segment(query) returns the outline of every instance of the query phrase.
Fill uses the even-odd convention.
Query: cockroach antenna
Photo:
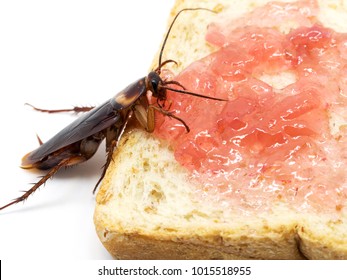
[[[180,10],[176,15],[170,25],[163,42],[160,52],[159,56],[158,67],[156,71],[159,75],[160,74],[162,66],[169,62],[173,62],[177,64],[176,62],[172,60],[169,60],[165,61],[162,65],[162,59],[164,48],[165,50],[166,43],[170,34],[172,28],[177,19],[182,12],[189,11],[203,10],[208,11],[213,13],[217,13],[216,12],[210,9],[206,8],[187,8]]]
[[[186,8],[179,11],[174,18],[171,23],[166,34],[160,51],[158,63],[158,67],[154,70],[159,76],[161,72],[161,67],[167,64],[168,63],[175,63],[177,66],[177,62],[174,60],[166,60],[162,63],[162,58],[163,54],[168,38],[173,27],[177,19],[182,12],[189,11],[193,11],[202,10],[214,13],[216,13],[216,12],[210,9],[206,8]],[[212,97],[200,94],[189,91],[186,90],[185,87],[178,82],[174,81],[169,81],[171,82],[165,82],[159,86],[163,89],[164,89],[179,93],[191,95],[197,97],[220,101],[227,101],[229,100],[213,97]],[[181,90],[169,87],[166,86],[170,84],[175,84],[182,88]]]

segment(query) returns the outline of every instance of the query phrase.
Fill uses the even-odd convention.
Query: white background
[[[45,1],[17,1],[13,0],[0,2],[0,38],[1,148],[0,161],[1,167],[0,202],[2,206],[32,186],[28,183],[36,182],[44,172],[23,170],[20,166],[22,156],[39,146],[35,134],[39,135],[44,142],[72,121],[76,116],[67,113],[50,115],[36,112],[23,104],[27,102],[43,108],[65,108],[77,105],[98,105],[110,98],[134,80],[146,75],[151,62],[159,47],[165,30],[170,10],[173,6],[174,0],[79,1],[75,0]],[[105,156],[103,145],[97,155],[88,162],[59,173],[24,203],[20,203],[0,212],[0,259],[80,259],[107,259],[111,258],[96,236],[93,221],[95,198],[91,193],[100,175]]]

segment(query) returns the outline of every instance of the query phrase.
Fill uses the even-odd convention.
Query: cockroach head
[[[215,11],[205,8],[186,8],[179,11],[174,18],[170,25],[163,42],[162,47],[160,51],[158,63],[158,67],[153,71],[148,74],[146,78],[146,88],[152,92],[152,96],[157,98],[158,107],[162,107],[164,103],[167,98],[167,90],[178,93],[191,95],[193,96],[215,100],[222,101],[226,101],[228,100],[208,96],[188,91],[187,91],[185,87],[177,81],[172,80],[172,81],[163,80],[160,76],[161,72],[163,66],[169,63],[173,63],[177,65],[177,61],[170,59],[163,61],[162,60],[163,53],[166,45],[166,43],[172,28],[179,15],[183,12],[187,11],[191,11],[204,10],[210,12],[215,13]],[[170,87],[170,85],[175,85],[181,89]],[[162,105],[159,101],[164,101]]]
[[[154,97],[161,101],[166,100],[166,89],[161,86],[164,84],[164,83],[162,79],[159,74],[155,71],[153,71],[149,73],[146,78],[146,85],[147,89],[151,91],[153,96]]]

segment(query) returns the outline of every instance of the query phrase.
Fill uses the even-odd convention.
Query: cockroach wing
[[[86,113],[67,126],[49,140],[30,153],[25,158],[25,164],[23,161],[23,165],[31,164],[39,161],[50,154],[60,149],[90,136],[110,126],[119,120],[120,116],[119,112],[114,110],[109,100],[103,104]]]
[[[90,136],[107,128],[119,121],[121,117],[120,111],[126,109],[135,103],[138,98],[146,92],[145,82],[145,78],[141,78],[128,86],[114,97],[107,101],[103,104],[84,114],[62,130],[46,142],[26,156],[23,165],[30,165],[39,161],[45,157],[58,150]]]

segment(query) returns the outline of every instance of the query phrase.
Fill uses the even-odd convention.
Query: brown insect
[[[149,132],[153,132],[155,127],[154,111],[157,111],[165,115],[175,119],[182,123],[189,133],[189,128],[186,122],[163,108],[167,99],[167,90],[171,91],[221,101],[227,100],[206,96],[188,91],[179,82],[163,80],[160,76],[162,67],[168,63],[177,63],[172,60],[162,61],[162,55],[169,35],[173,25],[180,14],[185,11],[202,10],[212,11],[208,9],[200,8],[187,8],[178,12],[172,22],[164,39],[159,58],[158,67],[146,76],[135,81],[113,97],[97,107],[76,107],[72,109],[54,110],[48,110],[32,107],[38,111],[50,113],[72,111],[77,112],[88,111],[81,116],[50,139],[44,143],[39,139],[40,145],[37,149],[23,156],[21,168],[30,169],[35,168],[41,170],[48,170],[47,174],[42,178],[21,196],[0,208],[2,210],[12,205],[25,200],[57,172],[61,168],[78,164],[89,159],[94,155],[102,141],[106,138],[106,146],[107,158],[100,178],[95,186],[94,191],[102,180],[111,161],[113,152],[126,127],[128,122],[131,117],[135,116],[141,125]],[[156,99],[156,104],[149,104],[149,99],[150,95]],[[170,85],[177,85],[180,89],[170,87]]]

